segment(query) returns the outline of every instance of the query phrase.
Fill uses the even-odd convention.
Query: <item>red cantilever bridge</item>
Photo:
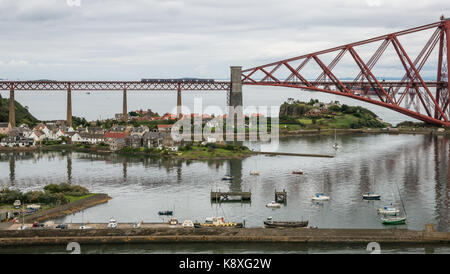
[[[303,55],[243,70],[239,67],[231,67],[231,81],[180,81],[176,79],[150,82],[140,81],[0,81],[0,90],[10,90],[10,98],[14,98],[14,90],[67,90],[67,123],[72,124],[71,90],[123,90],[123,115],[126,120],[127,111],[126,94],[127,90],[178,90],[177,104],[179,115],[181,110],[181,90],[220,90],[229,91],[229,105],[234,106],[242,105],[242,85],[275,86],[295,88],[329,93],[348,97],[388,108],[428,123],[450,127],[450,98],[449,94],[450,86],[449,75],[450,67],[450,19],[441,18],[439,22],[426,25],[332,48]],[[425,42],[413,60],[407,53],[407,45],[410,40],[416,40],[425,37]],[[397,72],[400,71],[399,80],[393,81],[386,81],[377,75],[391,72],[394,63],[398,64]],[[10,107],[9,119],[11,124],[15,125],[14,107]],[[433,68],[432,77],[429,76],[430,63]],[[356,75],[348,80],[349,73]],[[376,65],[381,63],[381,72]],[[391,53],[386,61],[385,57]],[[421,74],[427,75],[425,79]]]
[[[450,19],[441,18],[439,22],[434,23],[369,39],[299,56],[243,70],[242,79],[244,85],[275,86],[295,88],[329,93],[349,97],[388,108],[428,123],[450,127],[449,119],[450,115],[449,97],[450,83],[449,79],[450,53]],[[375,66],[388,52],[389,44],[393,49],[388,59],[389,65],[397,63],[401,74],[398,81],[385,81],[376,76],[374,70]],[[414,59],[409,56],[404,45],[410,40],[425,36],[430,35],[428,40]],[[436,56],[435,62],[429,62],[434,66],[433,81],[425,80],[421,73],[422,69],[427,66],[430,56]],[[350,65],[355,68],[352,80],[337,76],[343,74],[344,69],[350,70]],[[362,52],[366,55],[368,60],[364,61],[358,52]],[[327,66],[323,61],[327,57],[330,61]],[[342,61],[346,53],[348,58],[347,62]],[[311,63],[315,66],[315,70],[308,67]],[[313,70],[316,74],[311,76]]]

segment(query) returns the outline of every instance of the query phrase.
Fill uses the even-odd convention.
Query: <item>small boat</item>
[[[165,210],[167,211],[160,211],[159,210],[158,215],[173,215],[173,211],[169,210]]]
[[[391,207],[384,206],[383,208],[378,208],[377,212],[380,214],[389,215],[397,215],[400,211],[399,209]]]
[[[13,204],[14,208],[18,209],[21,205],[21,204],[20,200],[15,200]]]
[[[251,170],[250,175],[260,175],[259,171],[252,171]]]
[[[271,208],[280,208],[281,206],[281,204],[274,201],[271,202],[267,204],[266,203],[266,207]]]
[[[85,225],[83,225],[78,228],[83,230],[85,229],[89,229],[93,228]]]
[[[294,174],[298,174],[303,175],[304,174],[303,170],[299,169],[300,170],[295,170],[291,173]]]
[[[406,217],[387,217],[385,218],[381,218],[382,224],[390,225],[405,224],[406,224]]]
[[[199,222],[194,223],[194,227],[196,228],[207,227],[222,227],[239,228],[243,227],[242,223],[230,222],[225,222],[223,217],[213,217],[209,218],[206,218],[205,223],[197,223]]]
[[[184,222],[183,220],[182,227],[194,227],[194,222],[193,224],[192,220],[185,220]]]
[[[335,150],[339,149],[340,147],[338,143],[337,142],[336,134],[336,130],[335,128],[334,143],[332,146]]]
[[[372,192],[368,192],[367,194],[363,194],[362,197],[365,200],[380,200],[380,198],[381,196]]]
[[[330,199],[330,197],[325,195],[324,193],[317,193],[313,195],[312,200],[317,201],[326,201]]]
[[[234,177],[230,175],[226,175],[221,179],[224,180],[232,180],[233,178]]]
[[[169,225],[178,225],[179,223],[177,219],[173,218],[168,221]]]
[[[111,218],[107,226],[107,228],[111,228],[114,229],[118,227],[117,221],[113,218]]]
[[[265,221],[264,222],[264,226],[267,228],[284,228],[284,227],[288,228],[303,227],[307,227],[309,221],[273,221],[271,217],[270,217]]]

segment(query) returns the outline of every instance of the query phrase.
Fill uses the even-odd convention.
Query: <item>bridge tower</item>
[[[450,18],[444,18],[444,16],[441,16],[442,28],[441,26],[440,36],[439,47],[437,75],[436,100],[439,106],[440,104],[445,111],[450,105],[450,44]],[[441,116],[436,106],[435,110],[434,117],[439,120]],[[447,102],[443,101],[447,97]],[[445,86],[445,82],[447,83]]]
[[[182,107],[181,94],[181,87],[180,83],[178,83],[177,88],[177,118],[180,119],[182,115],[181,111]]]
[[[240,120],[244,118],[243,117],[242,80],[242,66],[231,66],[230,68],[231,72],[230,83],[229,103],[228,110],[227,125],[233,121],[233,131],[237,129],[238,134],[242,129],[237,127],[243,127],[244,123]],[[232,136],[235,138],[235,135],[233,133],[230,137],[227,132],[227,139]]]
[[[67,126],[72,127],[72,108],[71,91],[71,87],[70,83],[68,83],[67,96],[67,119],[66,117]]]
[[[127,112],[127,90],[125,87],[123,90],[123,119],[126,123],[128,121]]]
[[[14,88],[12,82],[11,84],[10,89],[10,93],[9,110],[9,122],[12,128],[16,126],[15,111],[15,105],[14,92]]]

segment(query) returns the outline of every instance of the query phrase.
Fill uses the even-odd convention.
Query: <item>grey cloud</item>
[[[0,78],[47,78],[108,79],[119,76],[123,79],[138,79],[142,77],[176,77],[195,74],[204,77],[225,78],[229,76],[228,66],[234,65],[252,66],[331,47],[437,21],[442,13],[450,14],[449,5],[444,1],[424,1],[420,3],[401,1],[308,1],[230,0],[226,1],[214,0],[169,1],[159,0],[146,1],[142,0],[129,1],[109,0],[82,0],[81,7],[69,7],[64,0],[54,0],[48,1],[0,0],[0,30],[6,39],[0,40]],[[407,50],[419,51],[424,42],[413,39]],[[10,66],[12,59],[16,62],[23,61],[21,66]]]

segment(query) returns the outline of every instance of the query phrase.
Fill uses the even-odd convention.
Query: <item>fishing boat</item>
[[[160,211],[159,210],[158,215],[173,215],[173,211],[171,210],[167,210],[165,211]]]
[[[114,229],[118,227],[117,221],[113,218],[111,218],[107,226],[107,228],[111,228]]]
[[[230,175],[226,175],[221,179],[224,180],[232,180],[233,178],[234,177]]]
[[[362,196],[364,200],[380,200],[380,198],[381,196],[372,192],[368,192],[367,194],[363,194]]]
[[[267,204],[266,203],[266,207],[271,208],[280,208],[281,206],[281,204],[274,201],[271,202]]]
[[[250,174],[251,175],[260,175],[259,171],[253,170],[255,171],[251,171]]]
[[[296,174],[303,175],[304,173],[302,169],[298,169],[300,170],[294,170],[292,173],[292,174]]]
[[[381,218],[382,224],[390,225],[405,224],[406,224],[406,216],[404,217],[400,217],[394,216],[396,217],[391,217]]]
[[[304,221],[273,221],[271,217],[270,217],[265,221],[264,222],[264,226],[267,228],[290,228],[303,227],[307,227],[307,226],[309,222],[308,220]]]
[[[400,211],[399,209],[391,207],[384,206],[383,208],[378,208],[377,212],[380,214],[389,215],[397,215]]]

